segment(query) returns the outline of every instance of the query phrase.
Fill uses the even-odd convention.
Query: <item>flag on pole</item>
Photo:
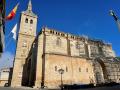
[[[17,30],[17,25],[16,23],[11,32],[13,33],[13,39],[16,40],[17,34],[16,36]]]
[[[18,7],[19,6],[19,2],[9,14],[6,18],[6,20],[10,20],[14,18]]]

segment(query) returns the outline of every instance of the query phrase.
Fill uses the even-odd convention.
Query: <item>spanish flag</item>
[[[19,2],[9,14],[6,18],[6,20],[10,20],[14,18],[18,7],[19,6]]]

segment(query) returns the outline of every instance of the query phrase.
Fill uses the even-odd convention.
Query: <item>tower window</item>
[[[25,21],[25,23],[28,23],[28,18],[26,18]]]
[[[33,20],[31,18],[30,23],[31,24],[33,24]]]
[[[54,32],[50,31],[51,34]]]

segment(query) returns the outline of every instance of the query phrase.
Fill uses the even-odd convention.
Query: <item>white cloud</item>
[[[0,69],[5,67],[9,67],[13,66],[14,55],[12,53],[8,52],[4,52],[0,57]]]

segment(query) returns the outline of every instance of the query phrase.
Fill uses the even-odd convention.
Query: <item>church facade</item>
[[[32,6],[31,1],[29,1],[28,8],[27,10],[21,13],[20,27],[19,32],[17,45],[16,54],[14,62],[13,73],[11,84],[12,87],[26,86],[30,87],[34,87],[38,88],[42,87],[55,88],[59,88],[61,84],[61,75],[58,71],[63,68],[64,72],[62,75],[63,84],[71,85],[76,84],[80,85],[85,84],[98,84],[112,82],[120,83],[120,61],[115,58],[116,57],[111,45],[100,40],[91,39],[84,36],[78,36],[67,33],[56,31],[58,30],[51,29],[44,27],[42,28],[40,33],[36,36],[37,16],[32,11]]]

